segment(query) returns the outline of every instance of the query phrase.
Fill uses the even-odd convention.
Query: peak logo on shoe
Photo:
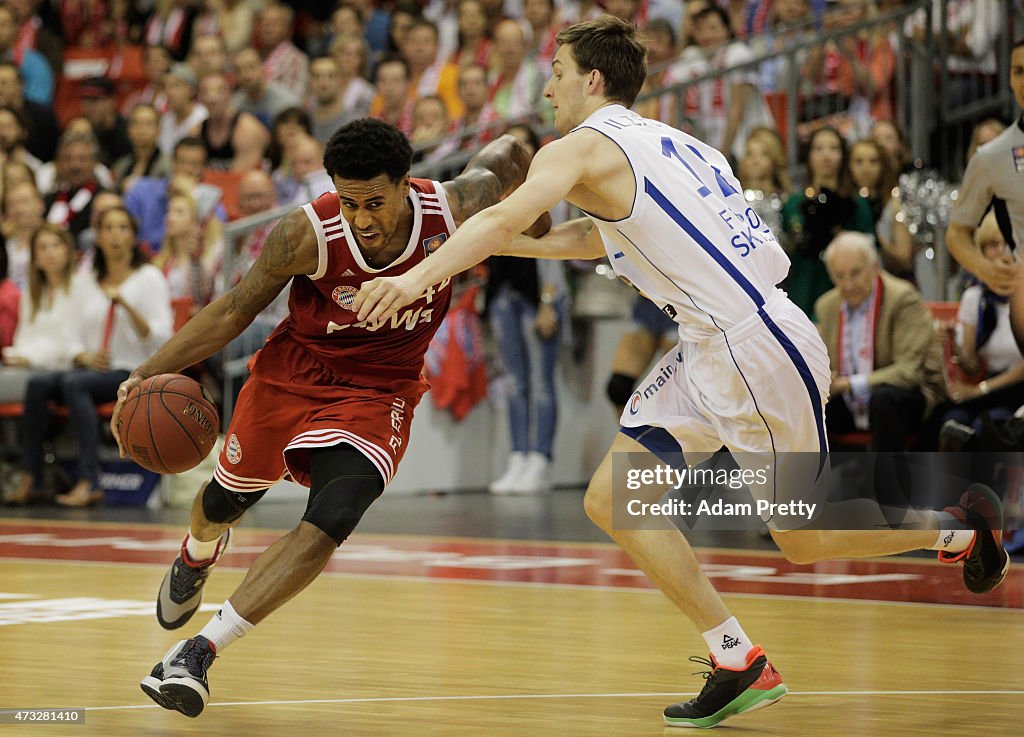
[[[741,643],[741,640],[737,638],[733,638],[726,634],[723,637],[722,648],[726,650],[731,649],[737,646]]]

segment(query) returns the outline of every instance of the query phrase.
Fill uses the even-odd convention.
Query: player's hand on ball
[[[120,384],[117,391],[117,397],[110,421],[110,428],[113,436],[118,445],[119,452],[122,459],[127,456],[125,448],[123,444],[120,432],[120,417],[124,403],[131,391],[141,383],[146,377],[133,372],[125,381]]]
[[[353,305],[359,320],[373,322],[387,319],[403,307],[414,301],[422,294],[423,290],[408,274],[391,277],[380,277],[366,282],[362,285]]]

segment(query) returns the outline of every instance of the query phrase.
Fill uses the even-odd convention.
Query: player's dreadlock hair
[[[392,183],[396,183],[409,173],[412,160],[412,149],[404,134],[395,127],[377,119],[359,119],[343,126],[332,135],[326,147],[323,163],[329,176],[345,179],[370,180],[382,174],[386,174]]]

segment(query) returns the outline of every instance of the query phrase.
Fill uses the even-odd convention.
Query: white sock
[[[221,538],[220,536],[209,542],[204,542],[199,540],[191,532],[186,536],[185,548],[189,558],[193,563],[200,563],[208,561],[213,558]]]
[[[937,537],[935,543],[928,549],[954,553],[967,550],[974,538],[976,531],[968,529],[958,529],[963,527],[963,522],[946,511],[934,511],[930,513],[937,530]]]
[[[199,634],[214,644],[215,648],[218,653],[235,641],[243,637],[255,626],[240,616],[234,609],[229,600],[225,602]]]
[[[949,552],[961,552],[966,550],[973,540],[976,533],[974,530],[939,530],[936,542],[928,549]]]
[[[711,653],[719,665],[732,669],[740,669],[745,668],[747,654],[753,646],[750,640],[734,616],[713,629],[703,633],[702,635]]]

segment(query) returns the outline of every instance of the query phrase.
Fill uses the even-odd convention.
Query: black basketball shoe
[[[719,665],[712,655],[707,659],[692,656],[689,660],[713,668],[708,672],[703,672],[706,682],[700,694],[694,699],[669,706],[664,711],[664,720],[669,726],[683,727],[712,728],[729,717],[771,705],[786,695],[788,691],[780,675],[768,661],[760,646],[754,646],[747,655],[747,664],[743,670],[735,670]]]
[[[159,689],[163,679],[163,661],[156,664],[149,675],[143,678],[140,682],[140,686],[144,692],[158,704],[165,709],[174,710],[175,707],[168,700],[164,698]]]
[[[142,690],[163,708],[177,711],[191,718],[197,717],[204,709],[209,699],[209,688],[207,680],[207,672],[216,657],[215,646],[203,636],[191,639],[178,642],[140,683]]]
[[[170,630],[179,628],[188,622],[201,605],[204,585],[211,571],[226,550],[231,536],[231,528],[223,533],[211,560],[195,564],[189,558],[183,541],[180,552],[165,576],[159,590],[156,608],[157,619],[163,628]]]
[[[938,561],[945,563],[963,562],[963,577],[966,588],[975,594],[983,594],[998,586],[1006,577],[1009,566],[1009,557],[1002,545],[1003,514],[1000,499],[990,488],[981,484],[972,484],[960,499],[958,504],[944,509],[976,532],[967,550],[956,553],[938,551]]]

